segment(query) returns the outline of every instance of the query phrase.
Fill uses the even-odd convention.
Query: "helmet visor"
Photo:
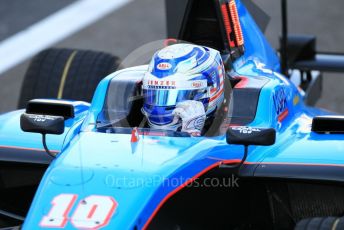
[[[143,92],[145,103],[149,105],[162,106],[174,106],[178,103],[187,100],[199,100],[203,98],[206,93],[206,89],[186,90],[181,90],[173,89],[167,90],[147,89],[143,89]]]

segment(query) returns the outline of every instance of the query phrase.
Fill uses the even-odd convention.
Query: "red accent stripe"
[[[139,136],[137,127],[136,127],[132,129],[131,138],[131,143],[134,143],[139,141]]]
[[[287,109],[279,115],[278,120],[280,122],[284,120],[288,115],[289,113],[288,109]]]
[[[11,146],[0,146],[0,148],[8,149],[12,149],[23,150],[34,151],[45,152],[45,150],[44,149],[28,148],[23,147]],[[50,152],[54,153],[58,153],[60,151],[54,150],[50,150]]]
[[[235,47],[235,45],[234,41],[231,40],[230,35],[232,33],[232,29],[230,24],[229,13],[228,9],[226,4],[224,4],[221,6],[221,10],[226,31],[226,33],[229,45],[231,46],[229,47]]]
[[[93,205],[90,211],[87,216],[88,219],[91,219],[93,216],[98,206],[99,205]]]
[[[104,222],[103,224],[99,225],[97,229],[101,229],[100,228],[105,226],[109,223],[111,218],[115,211],[118,205],[117,201],[112,197],[108,197],[112,200],[113,204],[113,205],[108,213],[109,214],[105,217]]]
[[[148,226],[151,221],[166,201],[175,194],[198,178],[205,173],[214,168],[220,165],[225,164],[231,164],[238,163],[242,160],[236,159],[234,160],[225,160],[217,162],[214,164],[208,167],[186,182],[168,194],[159,204],[145,224],[143,228],[143,229],[147,229]],[[273,165],[291,165],[312,166],[323,166],[340,167],[344,167],[344,164],[322,164],[316,163],[318,164],[312,163],[301,163],[281,162],[244,162],[245,165],[255,165],[253,164],[262,165],[266,164]]]
[[[231,164],[238,163],[242,160],[236,159],[234,160],[226,160],[217,162],[214,164],[209,166],[205,169],[181,185],[171,192],[162,200],[154,211],[149,218],[143,227],[144,230],[147,229],[147,228],[149,224],[160,209],[167,200],[178,192],[185,187],[207,172],[212,169],[220,165],[225,164]]]
[[[210,91],[210,93],[212,93],[216,92],[216,91],[218,88],[216,86],[214,89],[213,87]],[[221,81],[219,87],[220,88],[223,87],[224,83],[225,82]]]
[[[332,167],[344,167],[344,164],[330,164],[312,163],[302,163],[284,162],[246,162],[243,164],[248,165],[256,165],[254,164],[261,165],[282,165],[299,166],[314,166],[327,167],[325,166]]]
[[[212,88],[210,91],[210,93],[212,93],[216,92],[217,88]]]
[[[67,223],[68,219],[68,214],[72,208],[77,198],[77,195],[73,195],[73,197],[64,213],[63,214],[64,219],[60,227],[63,228],[64,228]],[[49,226],[44,226],[47,227]]]
[[[241,77],[236,77],[241,79],[239,83],[236,84],[234,88],[240,88],[238,89],[244,88],[248,85],[249,81],[250,80],[246,77],[245,77],[239,76]]]
[[[209,100],[209,102],[211,102],[219,98],[223,92],[224,90],[225,89],[221,89],[216,95]]]
[[[244,45],[244,40],[242,31],[239,19],[238,12],[236,4],[234,0],[233,0],[229,3],[229,7],[232,21],[233,22],[235,35],[237,46],[241,46]]]
[[[163,43],[164,47],[166,47],[170,45],[175,44],[178,42],[177,39],[172,38],[169,38],[165,39]]]

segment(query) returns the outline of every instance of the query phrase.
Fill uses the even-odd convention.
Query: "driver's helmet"
[[[224,76],[225,72],[223,62],[219,52],[211,48],[190,44],[176,44],[164,48],[154,54],[148,69],[143,78],[143,90],[144,104],[142,110],[148,120],[149,126],[159,128],[163,127],[166,129],[175,130],[182,124],[174,122],[173,111],[178,103],[187,100],[194,100],[202,102],[207,115],[212,114],[223,101],[224,97]]]

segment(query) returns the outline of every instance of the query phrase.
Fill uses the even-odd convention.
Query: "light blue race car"
[[[167,43],[188,42],[219,51],[225,68],[223,102],[216,106],[216,114],[199,137],[180,130],[161,129],[147,125],[143,114],[142,78],[149,68],[147,64],[113,71],[121,65],[116,57],[98,52],[61,49],[44,50],[34,58],[25,77],[19,103],[20,110],[2,114],[0,118],[0,226],[6,229],[240,229],[344,229],[344,117],[312,107],[321,94],[322,71],[344,71],[340,55],[315,53],[315,38],[288,36],[284,30],[280,58],[261,32],[261,10],[249,1],[231,0],[199,0],[173,7],[173,1],[167,1],[167,14],[183,18],[175,40],[170,38]],[[286,3],[282,0],[284,17]],[[161,68],[171,67],[165,63]],[[160,87],[170,87],[170,83]]]

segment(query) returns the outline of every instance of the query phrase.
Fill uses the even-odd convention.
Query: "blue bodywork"
[[[111,197],[116,204],[105,225],[98,225],[106,229],[123,229],[146,228],[164,202],[196,178],[222,164],[239,163],[243,155],[243,146],[227,145],[225,135],[212,137],[179,137],[144,135],[139,135],[140,139],[134,148],[131,142],[131,134],[98,132],[96,128],[96,120],[102,110],[110,81],[121,73],[117,72],[105,78],[98,86],[91,105],[76,106],[76,117],[66,121],[65,134],[57,136],[49,135],[47,139],[49,148],[60,153],[50,164],[41,181],[22,229],[43,229],[48,227],[41,224],[43,217],[48,215],[53,206],[53,199],[62,194],[75,194],[76,199],[66,215],[68,220],[62,227],[73,230],[76,226],[71,217],[78,209],[78,203],[90,196],[102,196]],[[240,173],[248,177],[282,177],[306,179],[343,180],[343,178],[324,178],[320,175],[295,175],[287,171],[268,171],[269,167],[284,165],[310,165],[340,167],[344,165],[343,143],[344,135],[324,135],[313,133],[310,129],[312,118],[318,115],[330,114],[330,112],[308,107],[304,105],[302,96],[296,86],[280,74],[279,59],[260,31],[245,7],[237,0],[238,11],[245,41],[245,54],[233,64],[236,73],[247,78],[261,78],[268,79],[267,83],[261,88],[255,119],[246,126],[259,127],[274,127],[277,132],[277,141],[273,146],[267,147],[250,146],[247,160]],[[31,151],[30,154],[44,155],[40,134],[23,133],[18,123],[23,110],[0,115],[0,149],[16,149],[20,151]],[[166,183],[176,178],[177,183]],[[139,67],[140,72],[145,67]]]

